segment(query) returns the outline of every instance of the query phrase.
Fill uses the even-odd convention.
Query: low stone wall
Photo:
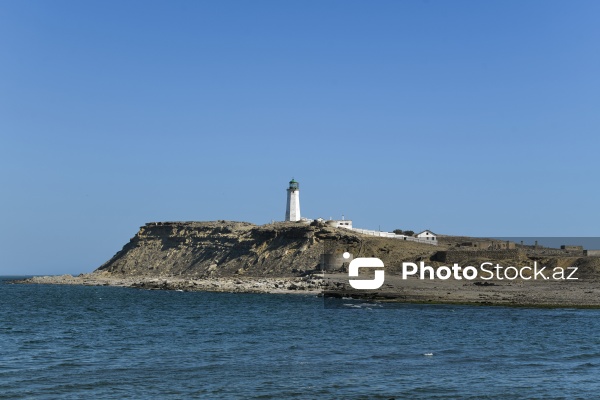
[[[432,261],[449,262],[453,263],[455,262],[459,262],[476,258],[486,258],[491,260],[510,259],[517,258],[524,254],[524,253],[517,249],[505,249],[503,250],[458,250],[440,251],[432,256]]]
[[[581,257],[585,255],[583,250],[579,251],[559,249],[547,248],[530,249],[526,250],[527,255],[533,257],[538,256],[554,256],[573,257],[578,256],[576,257]]]

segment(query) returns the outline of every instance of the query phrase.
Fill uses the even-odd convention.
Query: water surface
[[[255,398],[268,399],[291,398],[404,398],[419,399],[594,398],[600,391],[600,310],[411,305],[379,311],[377,305],[341,299],[342,309],[324,309],[322,299],[313,296],[154,291],[105,287],[0,284],[0,398],[53,398],[57,399],[94,398]]]

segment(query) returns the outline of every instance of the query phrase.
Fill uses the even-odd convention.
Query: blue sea
[[[13,285],[0,282],[0,399],[148,399],[220,398],[293,399],[584,399],[600,397],[600,310],[414,305],[401,305],[393,309],[381,309],[375,304],[340,299],[340,308],[324,308],[322,298],[302,295],[275,295],[153,291],[124,288],[35,285]]]

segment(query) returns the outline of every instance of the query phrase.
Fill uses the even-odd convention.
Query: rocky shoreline
[[[566,281],[500,280],[492,280],[488,281],[476,280],[471,281],[457,280],[432,281],[413,278],[402,280],[400,276],[388,275],[386,279],[384,286],[376,291],[368,293],[358,293],[352,290],[340,289],[332,291],[326,290],[331,297],[355,297],[370,300],[411,303],[480,305],[491,306],[527,307],[560,308],[600,308],[600,284],[597,280],[583,279],[570,282]],[[339,282],[348,277],[341,275],[330,278]],[[331,289],[331,284],[324,284]]]
[[[110,286],[136,288],[150,290],[208,291],[215,292],[248,293],[279,293],[320,294],[323,288],[323,278],[318,275],[308,275],[303,277],[283,278],[211,278],[197,279],[170,277],[116,277],[106,273],[79,274],[78,276],[67,275],[53,276],[38,276],[21,280],[16,280],[9,283],[24,284],[77,285],[92,286]]]
[[[148,290],[200,291],[238,293],[298,294],[325,296],[336,298],[352,298],[364,300],[391,302],[437,304],[454,304],[523,307],[584,308],[600,308],[600,286],[597,281],[561,282],[545,282],[523,281],[504,282],[496,281],[485,282],[477,281],[468,282],[452,280],[433,282],[416,279],[402,280],[397,276],[388,276],[385,286],[376,291],[363,292],[349,289],[347,285],[347,274],[326,274],[325,278],[320,274],[311,274],[301,277],[276,278],[270,277],[228,277],[197,279],[170,277],[116,277],[107,273],[95,272],[76,276],[67,275],[55,276],[42,276],[9,282],[17,284],[32,284],[106,286],[133,288]]]

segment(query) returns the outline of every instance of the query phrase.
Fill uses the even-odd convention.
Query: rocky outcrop
[[[158,222],[145,224],[127,245],[96,271],[118,276],[125,276],[211,278],[238,276],[259,277],[276,277],[299,276],[318,269],[323,252],[336,252],[349,251],[355,256],[380,257],[388,265],[421,257],[427,258],[436,250],[427,245],[393,239],[366,237],[345,229],[310,225],[298,222],[275,223],[260,226],[245,222],[214,221],[210,222]]]

